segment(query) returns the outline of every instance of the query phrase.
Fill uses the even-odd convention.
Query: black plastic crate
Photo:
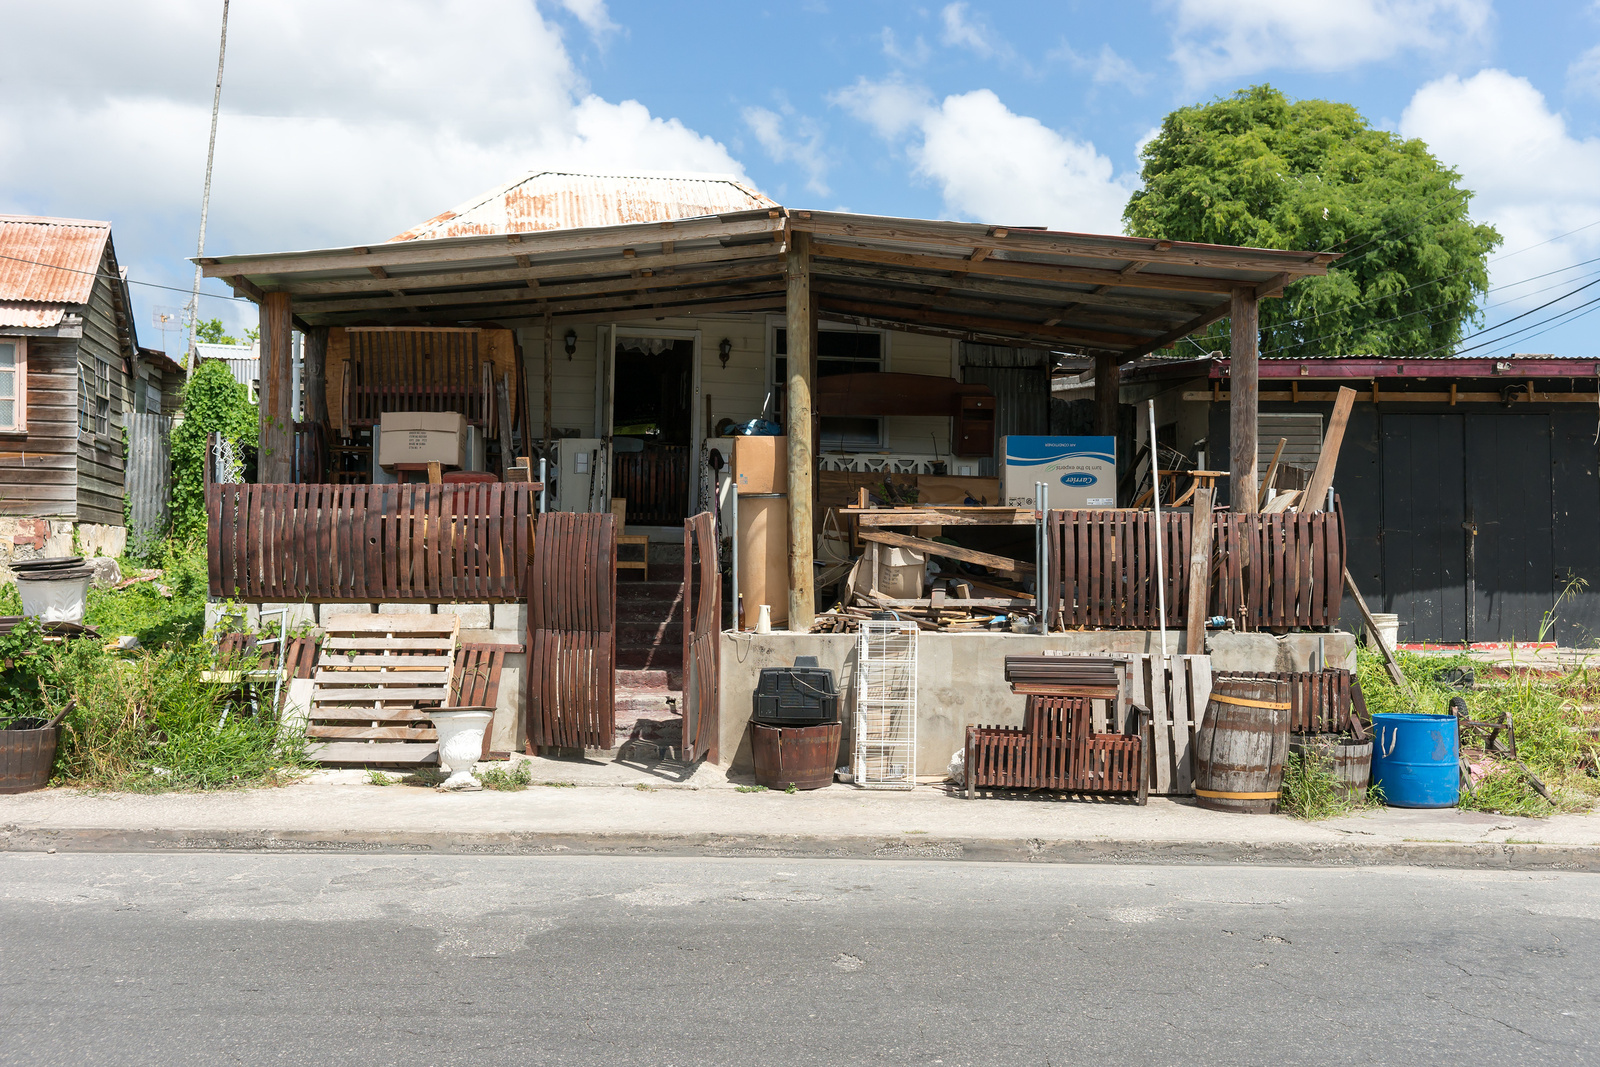
[[[838,721],[838,693],[833,670],[816,666],[815,657],[800,657],[792,668],[764,668],[760,671],[752,720],[764,724],[789,725],[813,725]]]

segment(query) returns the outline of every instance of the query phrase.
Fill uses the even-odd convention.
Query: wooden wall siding
[[[27,399],[27,435],[0,441],[0,515],[73,520],[78,518],[77,478],[79,437],[77,424],[78,338],[27,337],[26,342],[28,370]]]
[[[1164,566],[1166,626],[1181,629],[1188,605],[1188,561],[1192,518],[1187,512],[1163,513],[1158,528],[1153,511],[1059,511],[1049,515],[1050,577],[1054,596],[1048,608],[1053,627],[1153,629],[1160,625],[1155,549],[1159,537]],[[1240,629],[1279,631],[1336,625],[1339,614],[1345,553],[1341,513],[1255,515],[1217,514],[1214,532],[1211,592],[1206,614],[1233,618]]]
[[[442,485],[214,484],[207,487],[209,583],[212,596],[259,602],[348,601],[479,602],[515,601],[522,596],[528,567],[533,499],[527,482],[483,485]]]
[[[124,524],[125,464],[122,430],[126,413],[132,410],[132,346],[127,342],[126,321],[119,322],[119,316],[126,316],[118,287],[102,276],[94,286],[84,313],[84,333],[77,350],[78,374],[93,385],[96,358],[106,361],[110,371],[111,400],[107,434],[83,433],[78,440],[77,500],[79,521],[120,525]],[[102,273],[115,273],[116,267],[108,242],[106,259],[102,261]],[[74,382],[74,430],[76,434],[77,386]]]
[[[612,749],[615,745],[615,601],[616,524],[611,514],[547,513],[538,517],[534,557],[527,576],[529,669],[525,672],[528,743],[539,747]]]
[[[167,526],[170,491],[171,453],[170,445],[171,419],[152,413],[128,413],[127,418],[128,459],[127,480],[127,505],[131,543],[143,544],[162,535]]]
[[[485,365],[481,331],[473,329],[351,329],[347,331],[350,355],[344,383],[347,424],[354,427],[375,426],[385,412],[459,412],[473,425],[484,426],[488,418],[487,385],[492,369]]]
[[[682,725],[682,758],[689,763],[703,756],[714,763],[719,761],[718,744],[719,735],[718,652],[722,617],[721,586],[717,557],[717,525],[713,513],[703,511],[684,521],[683,668],[684,715]]]

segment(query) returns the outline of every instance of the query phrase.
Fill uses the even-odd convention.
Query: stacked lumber
[[[1107,657],[1072,657],[1049,655],[1009,655],[1004,658],[1004,678],[1013,686],[1037,686],[1103,688],[1115,688],[1119,682],[1115,661]]]

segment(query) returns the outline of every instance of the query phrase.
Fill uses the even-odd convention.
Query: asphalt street
[[[989,865],[971,863],[524,857],[0,854],[0,1064],[568,1064],[948,1064],[1600,1064],[1600,876],[1441,870]]]

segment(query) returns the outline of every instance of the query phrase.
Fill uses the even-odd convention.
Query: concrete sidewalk
[[[1600,871],[1600,814],[1569,815],[1537,820],[1446,810],[1391,810],[1314,824],[1279,816],[1241,816],[1204,811],[1190,801],[1153,798],[1143,809],[1127,802],[1018,796],[965,800],[936,785],[907,792],[867,792],[843,784],[810,793],[740,793],[718,768],[701,766],[686,782],[673,782],[618,765],[535,759],[534,782],[585,782],[570,786],[535,785],[522,792],[443,793],[414,785],[372,786],[357,771],[320,772],[284,788],[201,794],[137,795],[50,790],[0,797],[0,851],[120,851],[243,850],[248,851],[811,857],[1053,862],[1336,865],[1414,864],[1435,866]]]

